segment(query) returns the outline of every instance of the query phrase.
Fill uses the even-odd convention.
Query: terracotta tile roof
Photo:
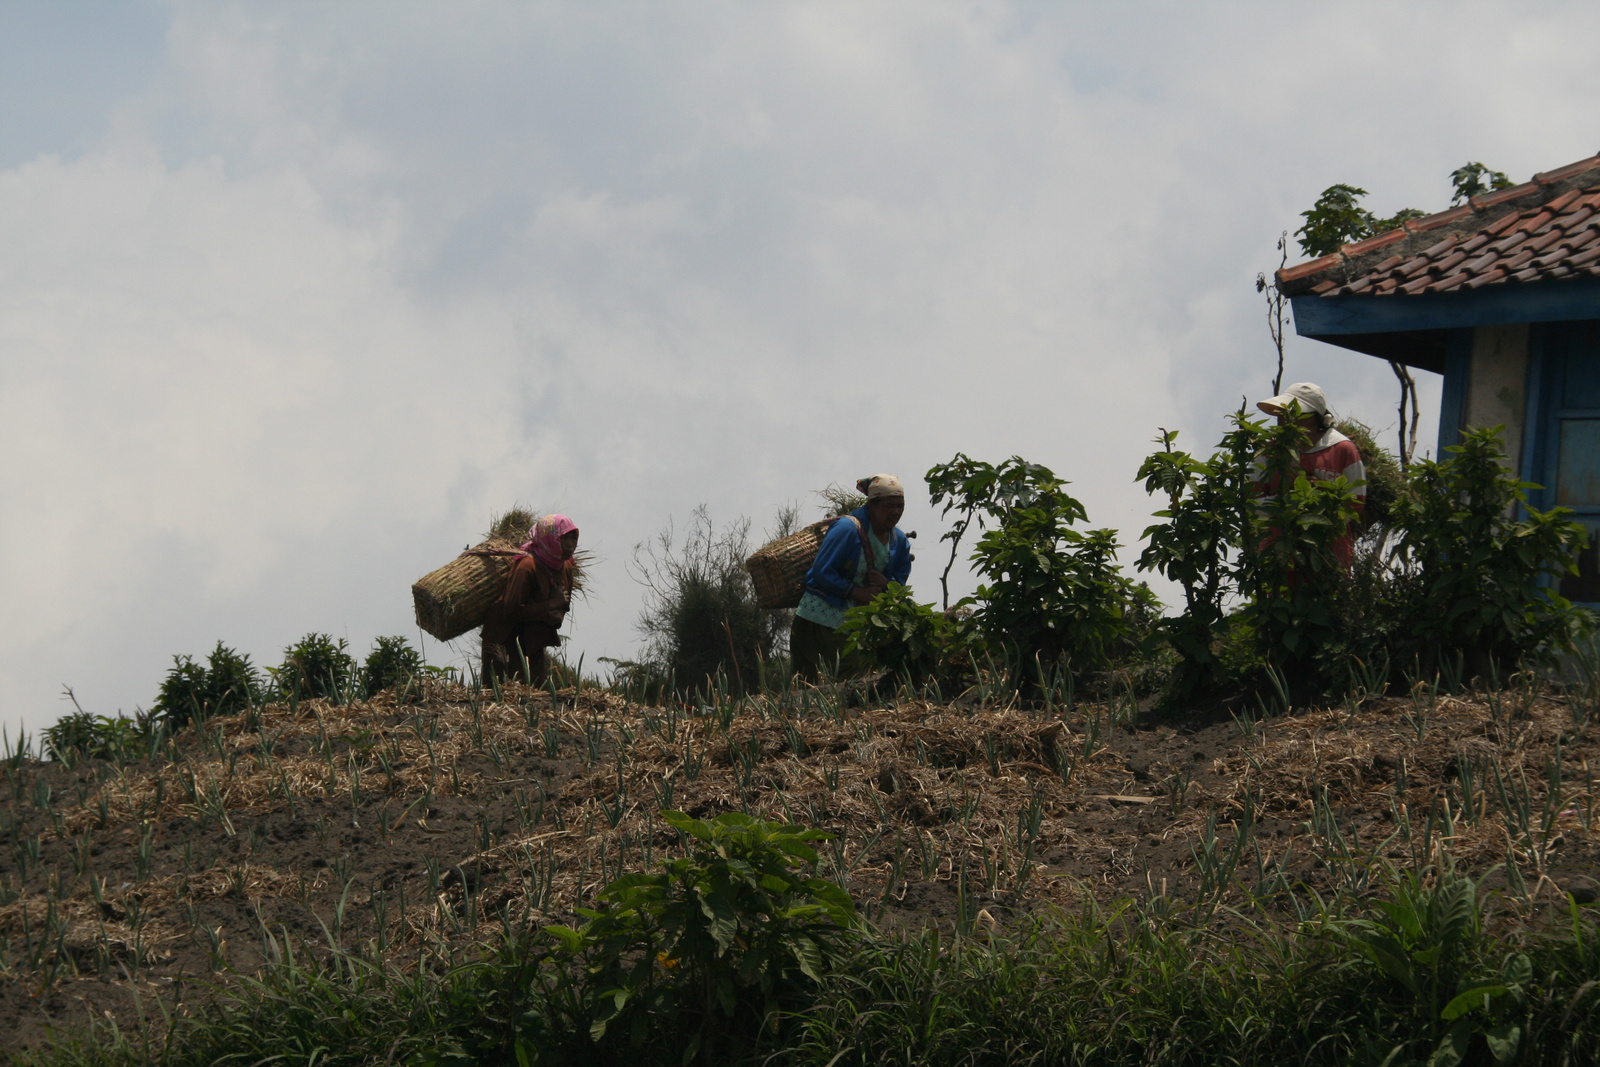
[[[1409,295],[1472,290],[1482,287],[1600,276],[1600,154],[1537,176],[1529,182],[1480,196],[1447,211],[1406,222],[1403,227],[1344,247],[1334,254],[1278,271],[1278,287],[1289,296]]]

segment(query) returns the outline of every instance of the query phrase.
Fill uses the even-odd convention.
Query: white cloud
[[[576,618],[576,644],[590,654],[627,655],[639,596],[622,569],[631,545],[704,500],[718,518],[755,517],[826,483],[885,468],[912,478],[959,449],[987,459],[1022,453],[1073,479],[1095,521],[1136,535],[1151,507],[1131,479],[1156,425],[1179,426],[1196,446],[1212,439],[1241,392],[1260,393],[1271,365],[1253,274],[1274,265],[1271,243],[1323,186],[1342,179],[1374,189],[1374,206],[1443,207],[1451,167],[1478,158],[1522,176],[1593,150],[1582,41],[1598,18],[1584,7],[1523,10],[1509,40],[1486,11],[1445,19],[1432,8],[894,6],[220,5],[177,6],[154,88],[119,102],[97,149],[0,170],[0,597],[14,609],[0,625],[0,718],[49,721],[61,681],[99,711],[149,702],[171,652],[201,652],[218,636],[268,661],[307,629],[346,634],[360,651],[374,633],[410,632],[408,586],[515,500],[568,510],[603,556],[595,601]],[[1342,406],[1380,427],[1391,422],[1393,383],[1380,362],[1293,340],[1288,377],[1321,379]],[[937,521],[915,501],[906,521],[923,532],[918,591],[936,595]]]

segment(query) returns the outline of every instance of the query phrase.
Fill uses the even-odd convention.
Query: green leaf
[[[1442,1011],[1441,1018],[1446,1021],[1458,1019],[1469,1012],[1478,1010],[1489,1011],[1491,999],[1507,994],[1508,990],[1505,985],[1491,984],[1478,986],[1463,992],[1454,997]]]
[[[1520,1044],[1520,1027],[1511,1023],[1506,1023],[1485,1031],[1484,1036],[1491,1055],[1498,1067],[1506,1067],[1515,1060]]]
[[[1428,1067],[1455,1067],[1462,1062],[1469,1048],[1473,1029],[1468,1019],[1459,1019],[1447,1032],[1428,1060]]]
[[[559,941],[562,949],[570,953],[576,953],[581,949],[584,939],[578,931],[563,925],[551,925],[543,927],[543,931]]]
[[[695,819],[680,811],[663,810],[659,814],[668,824],[702,841],[710,841],[712,837],[712,830],[710,825],[703,821]]]
[[[1509,955],[1502,969],[1502,977],[1508,985],[1525,989],[1532,985],[1533,980],[1532,963],[1528,956],[1522,953],[1514,953]]]

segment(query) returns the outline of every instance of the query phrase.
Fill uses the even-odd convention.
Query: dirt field
[[[678,836],[653,813],[671,807],[702,817],[735,810],[827,828],[821,873],[844,882],[865,914],[883,926],[1004,922],[1018,910],[1159,893],[1180,900],[1269,896],[1288,883],[1360,892],[1376,862],[1410,865],[1446,852],[1474,873],[1512,862],[1492,879],[1505,915],[1568,891],[1591,902],[1600,879],[1591,827],[1593,730],[1575,699],[1532,689],[1462,698],[1419,691],[1254,721],[1225,712],[1185,720],[1101,705],[1040,709],[899,700],[852,708],[844,694],[814,690],[702,708],[644,708],[606,690],[483,694],[439,686],[420,703],[280,704],[185,732],[165,760],[127,764],[8,761],[0,778],[0,1036],[8,1048],[39,1044],[49,1027],[109,1017],[128,1028],[157,1004],[183,1012],[231,973],[250,974],[284,951],[310,952],[332,940],[404,960],[493,934],[500,916],[562,922],[604,882],[678,848]]]

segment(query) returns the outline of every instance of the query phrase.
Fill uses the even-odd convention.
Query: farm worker
[[[1295,383],[1277,396],[1258,402],[1257,407],[1267,414],[1275,416],[1279,425],[1284,425],[1290,417],[1290,404],[1297,404],[1300,412],[1298,422],[1310,437],[1311,444],[1300,451],[1299,464],[1310,480],[1331,481],[1342,476],[1350,484],[1356,510],[1360,512],[1364,508],[1366,496],[1366,472],[1359,449],[1350,439],[1335,428],[1323,390],[1313,383]],[[1333,545],[1335,559],[1347,570],[1353,565],[1354,531],[1347,529]],[[1276,492],[1279,486],[1263,482],[1261,488],[1266,493]]]
[[[867,503],[830,525],[805,579],[805,589],[792,625],[790,645],[791,661],[798,676],[814,681],[822,665],[835,663],[842,656],[846,640],[839,632],[848,606],[868,603],[892,582],[905,584],[912,566],[908,536],[897,527],[906,505],[901,481],[893,475],[880,474],[858,480],[856,489],[867,497]]]
[[[548,669],[545,647],[560,644],[557,632],[570,608],[574,568],[573,558],[579,540],[579,528],[565,515],[548,515],[534,523],[509,573],[503,595],[491,605],[481,631],[483,684],[489,685],[492,677],[515,679],[523,678],[523,660],[527,661],[528,681],[536,686],[544,682]]]

